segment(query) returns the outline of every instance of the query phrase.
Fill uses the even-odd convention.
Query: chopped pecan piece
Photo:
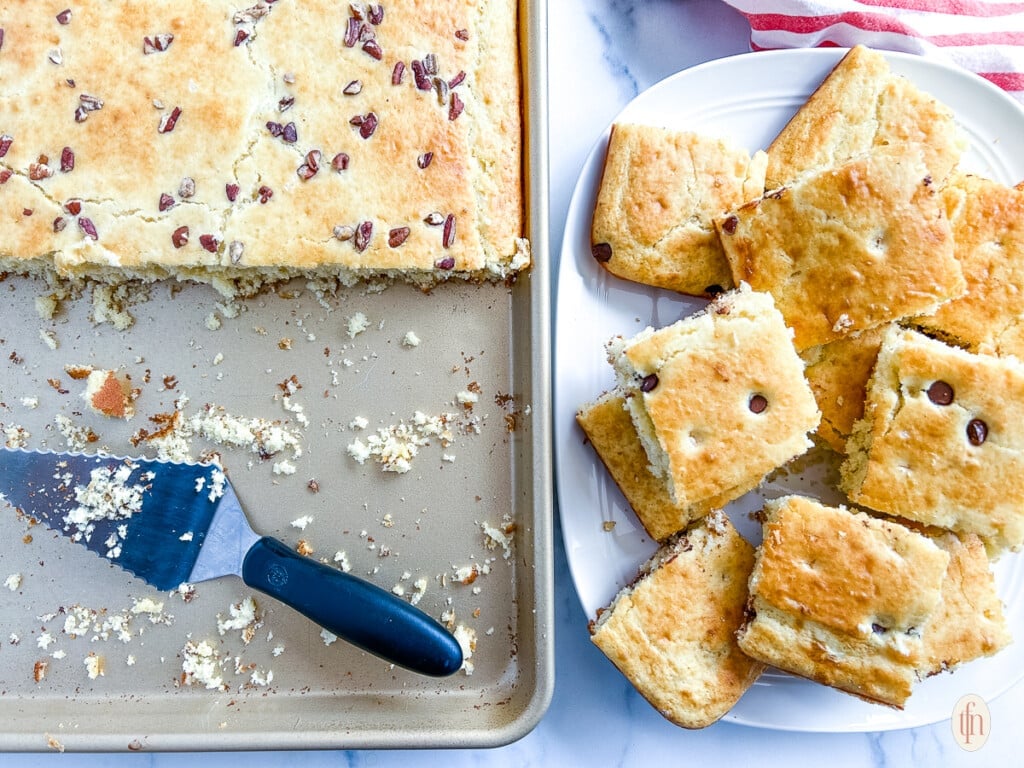
[[[388,241],[389,247],[396,248],[404,244],[410,234],[410,227],[397,227],[399,228],[394,228],[389,231]]]
[[[189,240],[189,226],[179,226],[172,234],[172,243],[175,248],[180,248],[187,244]]]
[[[354,236],[354,244],[357,252],[363,252],[368,246],[372,237],[373,225],[371,221],[363,221],[356,228]]]
[[[145,36],[143,42],[143,53],[149,55],[167,50],[174,39],[174,35],[169,33],[165,33],[152,36]]]
[[[98,240],[98,235],[97,230],[92,220],[86,217],[82,217],[78,218],[78,227],[86,237],[94,240]]]
[[[75,154],[69,147],[65,146],[62,150],[61,155],[60,170],[65,173],[73,170],[75,166]]]
[[[175,106],[170,113],[162,116],[158,126],[158,132],[162,134],[173,131],[182,112],[181,107]]]

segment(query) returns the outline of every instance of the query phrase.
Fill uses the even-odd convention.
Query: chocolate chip
[[[762,394],[753,394],[748,403],[749,410],[755,414],[759,414],[765,411],[768,405],[767,399]]]
[[[708,297],[714,297],[719,295],[724,292],[724,288],[720,285],[716,284],[708,285],[704,290],[704,295]]]
[[[877,623],[872,623],[871,627],[873,632],[876,634],[881,634],[887,631],[887,628]]]
[[[729,235],[734,234],[740,221],[736,215],[729,215],[722,223],[721,227],[724,232]]]
[[[943,406],[950,405],[954,399],[954,391],[951,385],[941,380],[937,380],[931,384],[927,391],[928,398],[935,404]]]
[[[657,374],[653,373],[645,376],[641,379],[640,388],[641,392],[647,393],[652,391],[658,386],[659,380]]]
[[[594,258],[601,263],[606,263],[612,258],[612,246],[608,243],[599,243],[593,245],[591,250]]]
[[[985,421],[975,418],[970,421],[967,425],[966,430],[968,441],[975,446],[980,446],[986,441],[988,433],[988,427]]]

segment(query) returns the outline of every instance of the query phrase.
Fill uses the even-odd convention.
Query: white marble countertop
[[[555,555],[556,690],[549,710],[536,729],[516,743],[495,750],[388,752],[306,752],[296,755],[264,753],[76,755],[0,755],[0,768],[19,766],[129,767],[262,768],[300,760],[303,767],[372,766],[568,766],[725,765],[753,759],[761,766],[828,765],[832,767],[925,765],[970,766],[1015,764],[1024,741],[1016,716],[1024,710],[1024,685],[1019,685],[991,703],[991,736],[981,751],[969,753],[956,746],[949,720],[921,728],[876,734],[827,734],[771,731],[721,723],[695,733],[675,727],[654,711],[588,640],[586,616],[579,605],[559,539]],[[559,254],[565,214],[578,173],[594,143],[616,114],[638,93],[672,73],[698,63],[747,50],[747,28],[742,17],[717,0],[549,0],[549,35],[551,252],[554,259]]]

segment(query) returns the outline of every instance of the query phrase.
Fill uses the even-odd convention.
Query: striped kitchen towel
[[[944,58],[978,74],[1004,89],[1019,101],[1024,102],[1024,3],[1019,0],[724,0],[747,18],[751,27],[751,46],[753,50],[804,47],[850,47],[858,43],[876,48],[916,53]]]

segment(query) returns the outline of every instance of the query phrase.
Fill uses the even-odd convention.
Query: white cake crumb
[[[224,360],[224,356],[223,353],[218,352],[214,357],[212,361],[212,365],[217,366],[221,364]]]
[[[410,602],[412,605],[416,605],[420,602],[426,591],[428,583],[426,578],[421,577],[414,582],[414,591],[410,596]]]
[[[310,515],[306,515],[291,521],[291,526],[300,530],[304,530],[315,519]]]
[[[416,347],[422,342],[418,336],[414,331],[410,330],[404,335],[402,342],[403,346],[408,347]]]
[[[347,446],[348,455],[362,465],[368,458],[373,457],[384,471],[401,474],[409,471],[413,459],[417,456],[420,448],[430,444],[431,439],[437,437],[442,446],[447,446],[453,438],[449,425],[455,419],[450,413],[432,417],[416,410],[410,423],[403,421],[385,428],[378,429],[376,433],[368,436],[365,441],[358,438]]]
[[[335,563],[337,563],[342,571],[346,573],[351,572],[351,566],[346,552],[342,551],[337,551],[333,559]]]
[[[37,639],[37,647],[44,650],[48,649],[56,640],[53,635],[46,631],[43,631]]]
[[[278,645],[273,648],[271,653],[275,658],[280,656],[284,652],[285,648],[283,645]]]
[[[257,606],[252,596],[247,596],[239,602],[229,606],[230,618],[223,619],[218,613],[217,622],[218,633],[223,636],[229,631],[239,629],[243,643],[247,644],[251,641],[260,622],[257,613]]]
[[[468,390],[462,390],[456,396],[457,402],[463,405],[473,405],[479,401],[479,395],[475,392]]]
[[[329,646],[334,643],[338,639],[335,634],[326,629],[321,629],[320,636],[323,641],[325,646]]]
[[[179,538],[179,540],[185,542],[191,542],[194,538],[194,533],[190,531],[182,534]]]
[[[461,668],[467,676],[473,674],[474,666],[470,660],[476,648],[477,638],[475,630],[459,623],[456,627],[453,633],[454,637],[461,647],[463,655],[463,664]]]
[[[75,531],[71,536],[72,540],[89,540],[97,522],[101,520],[125,520],[141,510],[144,493],[149,489],[141,483],[127,484],[135,464],[126,461],[114,469],[104,466],[94,468],[90,474],[90,482],[86,485],[77,485],[73,491],[77,506],[71,509],[63,518],[66,529]],[[107,557],[116,558],[119,553],[119,541],[124,538],[125,530],[118,528],[105,543]]]
[[[202,685],[211,690],[226,690],[228,686],[224,683],[221,671],[221,662],[219,654],[213,646],[205,639],[197,643],[188,639],[181,653],[182,657],[183,684],[188,685]]]
[[[51,654],[51,657],[56,660],[61,660],[65,658],[67,654],[64,650],[58,649]]]
[[[349,428],[356,430],[361,430],[367,427],[369,422],[365,417],[357,416],[349,422]]]
[[[359,334],[365,331],[369,326],[369,322],[367,316],[361,312],[356,312],[355,314],[347,318],[347,333],[350,338],[354,338]]]
[[[293,475],[297,470],[295,464],[286,459],[274,463],[272,472],[277,475]]]
[[[30,432],[21,425],[3,425],[4,445],[8,448],[24,448],[28,446],[28,441],[31,436]]]
[[[204,322],[206,329],[213,331],[220,329],[222,325],[222,322],[219,316],[214,312],[210,312],[206,317]]]
[[[105,658],[102,656],[91,653],[83,660],[87,670],[88,677],[94,680],[101,676],[105,676]]]
[[[54,351],[58,348],[59,344],[57,337],[54,331],[45,329],[40,329],[39,336],[41,340],[49,349]]]
[[[136,659],[133,654],[129,654],[126,658],[125,662],[127,666],[134,666],[136,663]]]
[[[8,576],[4,582],[4,586],[13,592],[17,591],[21,586],[22,582],[22,574],[18,573],[13,573]]]
[[[33,410],[39,407],[39,398],[36,396],[27,396],[21,398],[21,402],[22,406],[28,409]]]
[[[484,541],[487,548],[492,550],[500,547],[503,551],[503,558],[507,560],[511,555],[511,550],[514,533],[514,525],[508,520],[506,515],[506,520],[501,528],[496,527],[486,522],[481,523],[481,528],[484,534]]]

